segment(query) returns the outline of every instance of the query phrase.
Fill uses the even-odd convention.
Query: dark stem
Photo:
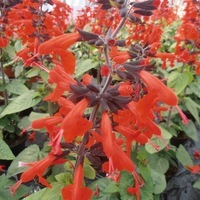
[[[132,8],[132,5],[131,8],[127,11],[126,16],[122,19],[113,33],[112,32],[111,38],[115,38],[125,23],[127,19],[127,17],[130,12]],[[127,5],[127,1],[126,0],[125,7]]]

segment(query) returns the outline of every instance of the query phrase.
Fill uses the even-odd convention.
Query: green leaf
[[[10,55],[8,56],[12,59],[15,59],[16,55],[16,52],[14,46],[10,45],[8,45],[5,49],[5,51]]]
[[[199,111],[198,112],[199,105],[194,102],[190,97],[185,97],[184,99],[185,105],[189,111],[193,116],[197,122],[199,124],[200,124]]]
[[[200,98],[200,84],[196,82],[192,82],[189,86],[193,93],[199,98]]]
[[[162,193],[166,187],[166,182],[165,175],[161,174],[156,171],[152,169],[151,171],[152,177],[154,188],[153,193],[158,194]]]
[[[193,188],[200,189],[200,179],[199,179],[193,184]]]
[[[27,109],[32,107],[36,105],[40,102],[42,98],[40,97],[35,97],[35,92],[34,90],[31,90],[27,91],[18,97],[14,99],[11,103],[7,105],[1,114],[0,117],[2,117],[6,115],[19,112]]]
[[[29,117],[27,116],[25,117],[23,117],[17,125],[20,129],[20,130],[24,130],[31,126],[31,122],[29,121]]]
[[[177,94],[177,95],[181,93],[191,81],[192,77],[191,79],[191,73],[189,72],[179,73],[181,72],[173,71],[175,72],[171,72],[168,78],[168,80],[167,84],[169,87],[174,89],[176,94]]]
[[[176,156],[180,163],[184,166],[188,165],[191,166],[193,165],[193,162],[189,154],[183,145],[180,145],[176,152]]]
[[[142,187],[141,192],[141,200],[153,200],[153,195],[151,191],[147,190],[144,190]]]
[[[6,86],[7,91],[9,91],[11,93],[20,95],[24,93],[29,91],[29,90],[24,84],[21,80],[17,79],[15,79]]]
[[[109,183],[108,184],[104,191],[106,193],[114,193],[119,192],[119,190],[117,186],[117,183],[114,181],[113,181]]]
[[[9,191],[10,186],[16,183],[15,181],[7,178],[5,174],[4,174],[0,176],[0,200],[18,200],[22,198],[24,196],[30,191],[30,188],[24,185],[20,185],[20,186],[17,190],[14,196],[13,197],[10,193],[10,189]]]
[[[24,70],[24,66],[21,64],[19,64],[16,66],[15,67],[14,73],[16,78],[20,76]]]
[[[162,174],[166,174],[164,173],[168,170],[169,166],[169,161],[167,159],[160,157],[159,158],[154,169],[159,173]]]
[[[188,124],[184,124],[182,122],[180,125],[186,135],[195,141],[198,141],[198,134],[197,129],[195,125],[192,120],[191,121],[190,119]]]
[[[94,191],[96,190],[96,186],[97,188],[98,186],[99,194],[98,196],[93,195],[92,199],[95,200],[106,200],[104,199],[109,200],[119,200],[119,196],[117,184],[116,182],[110,179],[106,178],[101,178],[91,184],[89,187]],[[108,187],[109,189],[109,190],[107,189]]]
[[[49,114],[45,113],[43,113],[31,112],[29,116],[29,121],[32,122],[35,120],[40,119],[47,117],[49,117]]]
[[[63,184],[61,184],[57,182],[53,183],[51,183],[52,187],[53,188],[45,188],[23,199],[24,200],[60,200],[62,199],[61,194],[61,189],[63,188]]]
[[[24,200],[42,200],[42,196],[44,196],[44,195],[47,190],[47,188],[43,188],[45,189],[42,189],[32,194],[25,198],[22,199]]]
[[[72,183],[72,179],[73,179],[72,173],[68,172],[64,172],[62,173],[61,173],[55,176],[56,181],[59,181],[57,182],[64,184],[62,185],[67,185],[71,183]]]
[[[40,68],[36,67],[31,68],[28,72],[25,73],[27,74],[25,74],[27,78],[31,78],[37,76],[38,76],[39,72],[41,71]]]
[[[89,70],[93,68],[96,68],[98,64],[97,62],[93,62],[93,60],[89,59],[87,59],[85,60],[82,61],[81,59],[77,64],[75,73],[75,77],[79,77]]]
[[[89,179],[95,179],[96,175],[94,168],[93,169],[90,165],[86,164],[85,164],[83,168],[84,172],[84,176]]]
[[[171,139],[172,138],[172,134],[165,128],[161,126],[158,127],[161,129],[161,134],[163,139]]]
[[[21,152],[18,155],[12,162],[8,169],[7,174],[7,176],[8,178],[16,175],[25,171],[28,167],[19,167],[19,162],[32,162],[37,161],[40,153],[40,150],[38,146],[34,144],[26,148]]]
[[[128,193],[127,188],[132,187],[133,187],[134,183],[134,179],[132,174],[126,171],[122,171],[120,174],[119,187],[119,189],[121,200],[132,200],[136,198],[131,194]]]
[[[169,161],[165,158],[162,157],[158,154],[149,154],[148,157],[150,167],[156,171],[161,174],[166,174],[164,173],[168,170],[169,166]]]
[[[162,150],[163,149],[164,149],[169,142],[169,141],[172,136],[166,129],[160,126],[159,127],[161,130],[161,136],[163,137],[157,137],[154,135],[150,140],[150,142],[146,143],[145,146],[146,151],[150,153],[151,154],[155,153]],[[157,149],[153,146],[152,145],[153,144],[155,145],[159,148]]]
[[[2,139],[0,139],[0,159],[3,160],[13,160],[15,157],[11,150],[4,140]]]

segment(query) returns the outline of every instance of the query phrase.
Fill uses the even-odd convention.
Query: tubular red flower
[[[38,48],[38,53],[41,54],[48,54],[54,52],[55,47],[56,48],[59,48],[66,49],[76,42],[80,37],[80,34],[78,33],[66,33],[68,34],[63,34],[65,35],[58,36],[47,41],[41,44]]]
[[[41,160],[35,162],[25,163],[20,163],[21,166],[27,166],[31,167],[24,172],[22,174],[19,181],[14,184],[14,185],[10,187],[10,191],[13,196],[14,194],[18,188],[22,183],[31,181],[36,175],[39,179],[39,182],[47,187],[51,187],[51,185],[42,177],[46,169],[51,165],[52,165],[56,158],[56,156],[52,154],[49,154],[48,156]]]
[[[196,165],[190,166],[186,165],[185,167],[190,171],[195,174],[200,172],[200,165]]]
[[[89,101],[85,98],[78,103],[72,109],[64,119],[61,125],[61,130],[64,130],[63,135],[66,142],[70,142],[77,136],[81,136],[87,132],[92,126],[92,122],[90,121],[89,121],[82,116],[84,112],[88,105]]]
[[[103,147],[104,151],[108,157],[111,157],[113,154],[113,147],[114,135],[112,131],[112,128],[109,116],[107,112],[108,111],[104,111],[102,115],[101,126],[101,134],[103,139],[102,143],[103,141]]]
[[[150,92],[156,92],[157,95],[160,101],[169,105],[173,106],[177,105],[178,100],[177,97],[172,90],[165,85],[157,78],[155,76],[144,70],[141,70],[139,74],[142,79],[145,83],[147,87]]]
[[[76,169],[74,175],[74,180],[73,185],[71,184],[68,185],[62,189],[62,195],[64,200],[81,200],[79,199],[89,200],[91,198],[92,194],[92,190],[88,188],[82,186],[82,184],[84,176],[83,169],[82,165],[79,165]]]

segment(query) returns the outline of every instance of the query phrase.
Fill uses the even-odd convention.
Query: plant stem
[[[169,124],[172,112],[172,106],[170,106],[169,111],[167,118],[166,124],[169,128]]]
[[[8,105],[8,96],[6,88],[5,90],[6,84],[5,75],[4,71],[3,62],[3,52],[1,48],[0,51],[0,64],[2,77],[2,81],[4,88],[4,99],[5,103],[3,104]]]
[[[111,38],[115,38],[123,26],[126,21],[127,17],[130,12],[132,8],[132,6],[127,12],[125,16],[120,22],[114,32],[112,33]],[[125,5],[126,7],[127,3],[127,1]]]

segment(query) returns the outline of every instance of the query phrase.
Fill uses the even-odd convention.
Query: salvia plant
[[[175,134],[172,130],[178,118],[182,122],[175,126],[179,130],[183,129],[189,125],[194,128],[194,123],[187,118],[184,111],[189,111],[197,123],[199,122],[198,109],[198,97],[193,100],[187,95],[198,95],[194,90],[195,86],[190,83],[199,80],[200,69],[199,52],[200,44],[199,1],[184,1],[184,6],[180,15],[178,7],[171,6],[167,1],[152,0],[142,1],[116,0],[91,0],[90,5],[79,11],[76,18],[73,22],[70,18],[71,8],[67,5],[56,0],[23,0],[15,5],[10,1],[1,3],[1,27],[0,44],[2,49],[8,45],[10,37],[20,40],[25,47],[16,53],[15,62],[23,62],[25,70],[38,75],[44,87],[42,93],[33,95],[33,99],[39,96],[43,96],[43,101],[48,102],[48,113],[45,117],[33,120],[29,129],[40,131],[48,135],[48,142],[37,158],[25,160],[21,157],[18,163],[17,172],[12,173],[8,169],[8,174],[15,174],[22,173],[16,183],[10,187],[10,192],[13,196],[21,185],[36,179],[44,188],[26,198],[41,199],[42,195],[51,195],[58,199],[70,200],[105,199],[159,199],[159,195],[166,187],[165,173],[173,162],[170,158],[176,152],[182,164],[193,173],[199,172],[200,168],[189,157],[187,162],[180,158],[182,154],[189,156],[182,145],[177,151],[170,143],[170,138]],[[44,7],[49,4],[50,10]],[[3,113],[8,113],[9,107]],[[56,105],[56,109],[51,108]]]

